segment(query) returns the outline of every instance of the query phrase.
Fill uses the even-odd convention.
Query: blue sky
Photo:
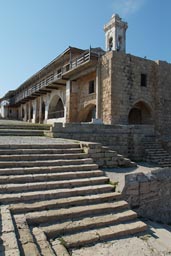
[[[104,48],[105,39],[103,29],[104,24],[108,22],[113,13],[117,13],[128,23],[127,38],[127,52],[137,56],[144,57],[145,56],[150,59],[155,60],[160,59],[171,63],[171,0],[0,0],[0,98],[9,90],[15,89],[28,78],[48,63],[67,48],[69,45],[80,48],[86,49],[90,46]]]

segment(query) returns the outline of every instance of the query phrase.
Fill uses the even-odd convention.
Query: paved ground
[[[121,168],[104,169],[104,170],[106,174],[110,179],[113,182],[118,182],[117,188],[115,189],[119,192],[122,192],[125,182],[125,175],[130,174],[136,173],[140,172],[147,173],[151,171],[159,168],[159,167],[152,164],[150,164],[143,162],[139,162],[141,163],[138,163],[137,167]]]
[[[0,136],[0,145],[5,144],[10,144],[8,145],[15,144],[55,144],[72,143],[76,143],[76,141],[69,140],[58,138],[51,138],[40,136],[32,136],[34,137],[26,136],[27,137],[21,136]]]
[[[74,250],[72,256],[128,256],[171,256],[171,227],[163,225],[149,221],[145,222],[149,225],[148,231],[142,234],[137,237],[135,236],[113,241],[108,241],[110,242],[96,244],[95,246],[84,248],[78,250]]]

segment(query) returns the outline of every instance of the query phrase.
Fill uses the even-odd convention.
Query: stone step
[[[108,184],[101,184],[99,185],[95,185],[71,188],[57,189],[51,190],[49,187],[49,190],[45,190],[24,192],[8,194],[0,194],[0,203],[6,204],[11,203],[25,202],[32,201],[38,200],[36,201],[43,200],[48,200],[58,198],[64,198],[76,196],[82,196],[94,194],[98,194],[112,192],[114,191],[114,187],[112,185]]]
[[[48,160],[61,159],[59,160],[66,159],[75,159],[88,158],[88,154],[84,153],[77,153],[71,154],[67,153],[69,154],[32,154],[14,155],[16,154],[10,155],[0,155],[0,165],[1,163],[1,162],[10,161],[17,161],[18,164],[18,161],[29,161]]]
[[[41,229],[37,227],[33,227],[32,230],[32,235],[33,233],[35,243],[38,245],[39,251],[41,256],[55,256],[59,255],[66,256],[70,256],[66,248],[59,242],[57,246],[52,248],[52,246],[50,242],[47,238],[45,234]],[[29,253],[28,252],[24,252],[24,255],[29,255]],[[38,256],[37,253],[36,256]],[[24,245],[23,246],[24,248]]]
[[[117,210],[117,211],[125,209],[128,209],[128,203],[125,201],[120,201],[122,200],[110,203],[103,203],[91,205],[78,206],[67,208],[69,209],[63,208],[59,209],[33,212],[26,213],[25,215],[27,220],[29,224],[35,224],[37,225],[41,223],[48,223],[48,224],[55,221],[63,221],[74,218],[80,218],[86,216],[94,216],[95,214],[112,213]]]
[[[126,223],[115,225],[108,227],[91,230],[70,235],[64,235],[62,238],[68,248],[77,248],[83,246],[89,245],[95,243],[105,241],[111,239],[119,238],[123,236],[136,234],[137,233],[145,231],[147,229],[147,225],[144,223],[140,221],[133,221],[135,222]]]
[[[4,170],[1,166],[0,171],[0,175],[26,175],[31,174],[35,175],[36,174],[57,173],[61,174],[60,173],[68,172],[87,171],[97,170],[98,168],[97,164],[91,163],[84,163],[76,164],[75,161],[73,165],[69,164],[71,165],[52,166],[49,165],[47,168],[47,166],[31,167],[26,167],[14,168],[4,168]]]
[[[45,139],[43,144],[0,144],[0,149],[9,149],[11,150],[18,149],[16,150],[21,149],[43,149],[41,148],[46,149],[61,149],[59,150],[63,149],[80,148],[80,144],[78,143],[65,143],[61,144],[53,143],[55,144],[46,143],[46,141]]]
[[[121,194],[116,192],[105,192],[107,193],[87,195],[81,196],[77,196],[65,198],[47,200],[30,202],[31,203],[25,203],[11,204],[10,207],[13,213],[23,213],[37,211],[41,211],[56,208],[54,209],[67,208],[71,206],[77,206],[100,203],[109,202],[117,200],[121,198]]]
[[[160,151],[156,150],[150,151],[147,149],[145,150],[147,154],[148,153],[150,155],[170,155],[164,150],[161,151],[160,149]]]
[[[167,165],[171,164],[171,157],[168,152],[164,150],[159,142],[154,142],[155,139],[154,138],[153,142],[148,142],[144,143],[145,151],[145,160],[148,162],[154,163],[159,165],[160,166],[164,167],[165,166],[169,166]]]
[[[88,171],[76,171],[72,172],[56,173],[52,173],[34,174],[16,175],[8,175],[0,176],[0,184],[4,184],[19,183],[34,182],[47,181],[66,180],[70,179],[70,180],[74,179],[83,178],[87,178],[104,176],[104,172],[100,170],[90,170]]]
[[[87,178],[68,180],[56,181],[52,181],[38,182],[30,183],[32,182],[27,183],[19,184],[21,183],[9,184],[1,184],[0,187],[0,193],[9,193],[23,191],[21,192],[32,191],[36,191],[54,189],[69,188],[86,186],[91,185],[97,185],[104,184],[108,182],[109,182],[109,178],[104,176],[100,177],[97,177]]]
[[[171,157],[168,155],[157,155],[153,154],[155,155],[148,154],[146,158],[147,159],[151,160],[155,159],[153,160],[167,159],[171,159]]]
[[[166,167],[171,167],[171,163],[163,163],[159,164],[161,168],[162,166],[163,168]]]
[[[32,130],[16,129],[0,129],[0,136],[44,136],[44,130]]]
[[[156,149],[158,148],[154,149],[147,149],[146,147],[145,151],[147,151],[149,153],[164,153],[167,152],[163,149]]]
[[[62,159],[56,160],[48,160],[30,161],[1,161],[0,164],[1,168],[19,167],[30,167],[47,166],[57,166],[70,165],[77,164],[75,165],[82,164],[86,164],[84,163],[91,164],[93,163],[93,160],[90,158],[85,158],[83,159],[66,159],[60,160]]]
[[[130,210],[125,210],[125,211],[117,213],[109,214],[87,217],[80,219],[69,220],[61,223],[59,221],[58,223],[41,227],[44,233],[45,232],[48,237],[48,238],[52,238],[66,234],[71,234],[78,232],[83,232],[89,229],[95,229],[108,226],[122,222],[131,220],[137,218],[137,214],[134,211]]]
[[[155,155],[148,155],[147,157],[151,158],[152,159],[158,159],[158,160],[162,159],[171,160],[171,155],[167,154],[163,155],[159,155],[153,154]]]
[[[0,130],[11,130],[9,129],[19,130],[23,129],[24,130],[50,130],[51,125],[50,127],[50,125],[38,124],[32,124],[26,123],[28,124],[7,124],[9,125],[0,124]]]
[[[150,149],[154,148],[159,149],[163,149],[161,145],[159,144],[161,143],[154,143],[156,142],[152,143],[154,142],[150,143],[151,142],[147,143],[144,143],[145,148],[149,148]]]
[[[23,155],[28,154],[32,155],[37,154],[69,154],[79,153],[83,153],[83,150],[80,148],[71,148],[57,149],[53,148],[51,149],[47,148],[35,149],[30,149],[26,148],[22,149],[1,149],[1,144],[0,147],[0,156],[7,155]]]
[[[169,159],[170,160],[165,159],[161,159],[159,162],[159,165],[166,164],[171,164],[171,160]]]

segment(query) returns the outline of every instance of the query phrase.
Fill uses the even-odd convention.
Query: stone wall
[[[171,64],[168,63],[164,61],[157,61],[158,67],[158,98],[156,102],[156,106],[158,109],[158,118],[156,127],[159,132],[161,135],[161,140],[164,146],[171,152],[171,132],[170,134],[171,128],[171,79]]]
[[[89,82],[93,80],[95,83],[96,78],[96,74],[95,72],[91,72],[91,73],[76,80],[77,81],[72,81],[72,84],[70,93],[69,97],[70,97],[70,122],[81,122],[86,121],[87,116],[90,110],[91,110],[91,106],[95,106],[96,104],[96,88],[94,88],[94,93],[89,93]]]
[[[108,75],[108,79],[103,79],[103,85],[105,92],[107,87],[108,89],[108,84],[110,84],[108,91],[111,92],[106,95],[106,93],[103,93],[103,97],[107,98],[109,101],[108,106],[110,103],[109,113],[111,108],[111,124],[128,124],[128,116],[130,111],[137,102],[144,102],[149,106],[151,114],[151,122],[155,120],[155,110],[156,78],[156,70],[157,66],[155,62],[153,61],[137,57],[129,54],[126,54],[119,52],[114,51],[112,56],[106,54],[103,58],[108,60],[108,65],[110,71]],[[145,74],[147,77],[147,86],[141,86],[141,74]],[[106,119],[102,120],[106,123]],[[103,110],[105,113],[105,108]],[[104,65],[104,69],[106,68]],[[108,111],[107,107],[106,111]],[[111,79],[111,81],[108,80]]]
[[[135,163],[130,161],[129,159],[125,158],[121,155],[117,154],[117,152],[115,151],[110,150],[110,148],[102,146],[100,143],[82,142],[81,140],[80,145],[82,149],[83,149],[85,153],[89,155],[89,157],[93,159],[93,160],[99,167],[103,168],[122,167],[135,167],[136,165]]]
[[[112,61],[112,57],[113,55],[111,51],[109,52],[107,52],[103,57],[102,55],[101,64],[101,117],[104,123],[107,124],[111,124],[112,110],[111,106],[112,108],[111,85],[111,75],[112,71],[111,67]]]
[[[51,132],[46,134],[49,136],[55,137],[72,139],[82,141],[87,141],[100,143],[104,146],[108,146],[111,149],[126,157],[130,158],[134,161],[143,160],[144,149],[143,142],[146,136],[154,135],[154,127],[150,125],[106,125],[102,124],[74,123],[67,123],[63,124],[59,123],[55,123],[51,128]]]
[[[125,186],[123,192],[124,197],[129,203],[131,208],[133,208],[137,211],[140,216],[146,217],[155,221],[159,221],[165,223],[171,223],[171,168],[163,168],[151,172],[147,174],[141,173],[126,175],[125,180]]]
[[[135,107],[141,109],[143,116],[143,108],[148,110],[150,118],[144,118],[143,124],[153,124],[164,146],[171,152],[171,116],[170,112],[171,106],[171,64],[164,61],[154,61],[120,52],[115,51],[111,52],[107,52],[101,59],[101,80],[102,88],[101,93],[102,111],[101,115],[102,119],[105,124],[129,124],[129,112]],[[146,74],[146,86],[142,86],[141,81],[141,75]]]

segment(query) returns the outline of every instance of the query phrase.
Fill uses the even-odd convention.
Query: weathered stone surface
[[[131,224],[137,218],[137,214],[128,209],[128,203],[120,199],[121,194],[114,192],[114,187],[109,181],[102,171],[98,170],[98,166],[92,163],[92,158],[85,158],[85,154],[80,155],[76,150],[74,160],[68,152],[72,145],[61,146],[61,152],[62,158],[67,160],[62,163],[58,154],[59,161],[54,161],[53,157],[48,160],[39,160],[35,161],[35,152],[33,149],[33,159],[31,158],[32,154],[32,148],[37,150],[48,149],[52,150],[51,155],[56,156],[56,151],[53,152],[53,146],[44,145],[40,146],[36,145],[19,145],[19,149],[15,143],[12,148],[0,145],[0,151],[7,149],[6,153],[1,155],[0,163],[5,163],[7,169],[0,165],[0,171],[1,177],[0,184],[1,196],[0,194],[1,210],[2,244],[0,247],[0,252],[15,256],[20,255],[44,256],[63,255],[69,256],[67,247],[70,241],[62,237],[68,236],[71,242],[72,246],[100,241],[97,231],[97,227],[101,229],[104,234],[103,238],[109,237],[105,232],[106,225],[117,225],[128,220]],[[97,150],[97,159],[108,151],[107,147],[104,149],[100,144],[92,143],[90,147],[94,150]],[[106,155],[106,162],[113,162],[117,156],[116,152],[109,151]],[[24,149],[29,151],[29,159],[23,162],[22,155],[26,156]],[[21,157],[14,153],[15,149],[20,150]],[[125,227],[125,231],[121,234],[133,233]],[[15,160],[16,156],[16,163],[21,167],[15,166],[10,167]],[[141,228],[137,228],[135,232],[141,231]],[[11,161],[7,161],[8,155],[9,154]],[[60,150],[60,145],[54,147]],[[42,151],[41,156],[47,153]],[[67,152],[64,158],[65,148]],[[77,148],[74,143],[73,149]],[[49,238],[56,239],[50,241]],[[3,155],[5,158],[5,162],[3,160]],[[111,156],[114,158],[110,161]],[[61,237],[61,241],[57,240]],[[86,143],[87,147],[90,144]]]
[[[156,221],[160,221],[166,223],[171,223],[171,211],[170,213],[171,205],[171,168],[160,168],[160,169],[152,171],[152,174],[147,174],[140,173],[142,174],[127,175],[125,181],[125,187],[123,193],[125,197],[129,203],[131,207],[136,207],[136,211],[142,216],[149,218]]]

